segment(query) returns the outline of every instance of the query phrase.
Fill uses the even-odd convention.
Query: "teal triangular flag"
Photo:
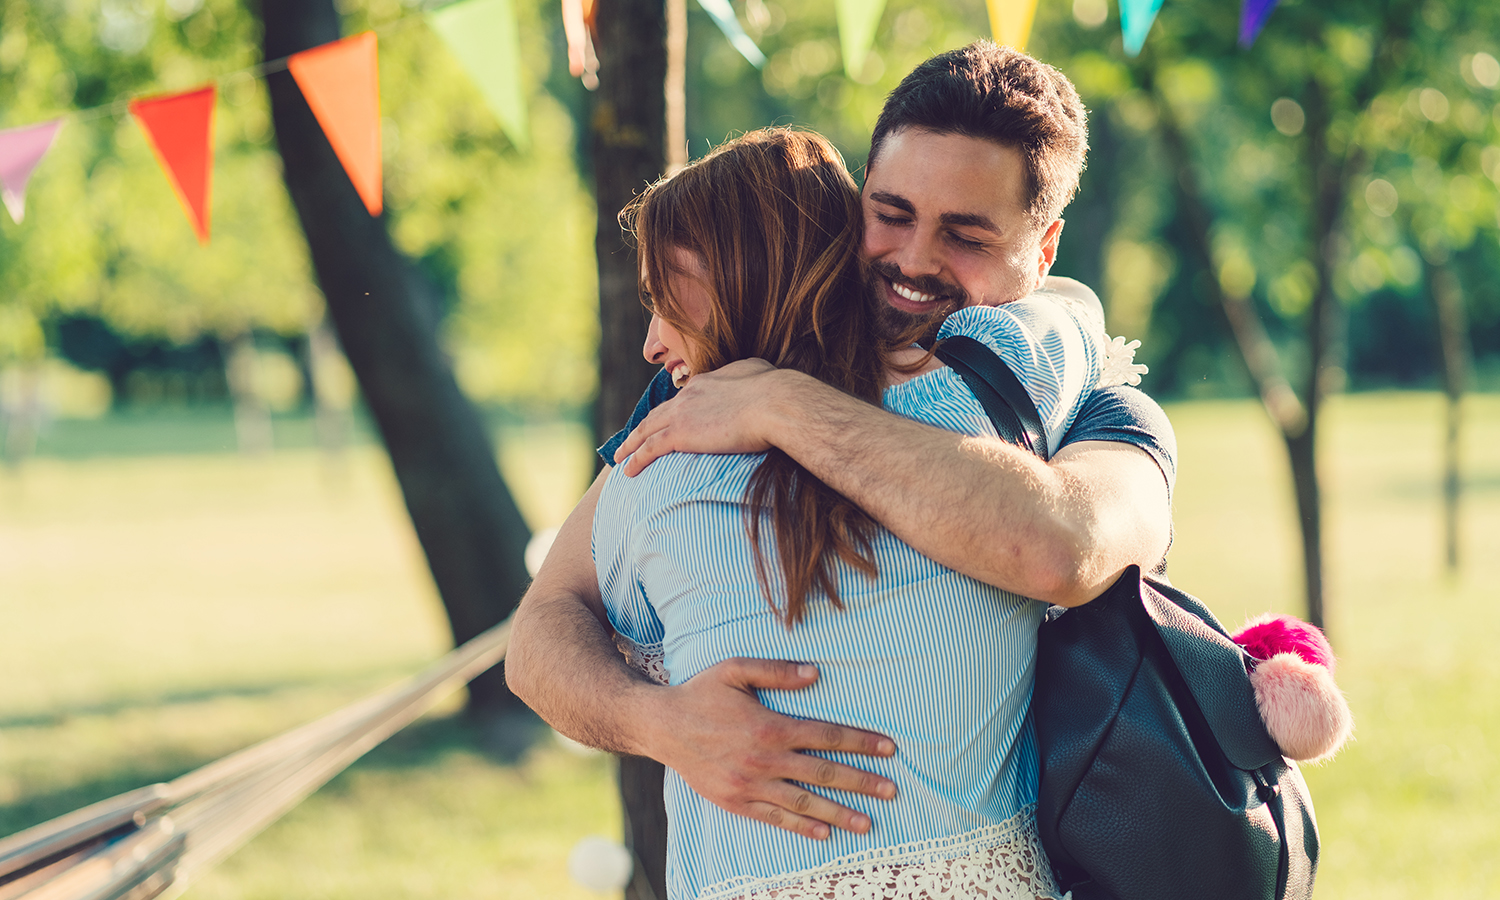
[[[521,151],[529,150],[530,140],[524,88],[522,84],[519,36],[512,0],[463,0],[427,14],[430,24],[444,40],[478,86],[513,144]]]
[[[874,43],[875,33],[885,6],[885,0],[837,0],[836,11],[846,74],[852,79],[857,78]]]
[[[1124,48],[1128,55],[1133,57],[1139,54],[1154,21],[1162,5],[1163,0],[1120,0],[1120,14]]]
[[[766,63],[766,57],[741,26],[729,0],[699,0],[700,6],[707,12],[729,41],[753,66],[760,68]]]

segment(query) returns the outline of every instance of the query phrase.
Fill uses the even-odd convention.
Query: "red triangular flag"
[[[212,170],[212,127],[216,88],[210,85],[194,91],[132,101],[128,107],[145,132],[156,156],[184,207],[201,243],[208,243],[210,228],[209,200]]]
[[[288,66],[370,214],[379,215],[383,207],[376,33],[371,31],[295,54],[289,58]]]

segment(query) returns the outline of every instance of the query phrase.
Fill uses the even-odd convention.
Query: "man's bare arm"
[[[602,473],[560,530],[547,559],[515,615],[506,665],[507,681],[513,691],[561,733],[602,750],[652,757],[673,768],[695,791],[726,810],[815,838],[827,838],[830,825],[861,833],[870,830],[870,819],[803,788],[802,784],[839,789],[884,798],[894,797],[894,783],[874,775],[797,751],[834,750],[882,756],[894,754],[894,744],[883,736],[831,724],[791,719],[769,711],[755,698],[757,689],[798,689],[812,684],[818,676],[814,666],[772,660],[730,659],[704,671],[680,686],[664,687],[648,680],[627,665],[615,647],[599,593],[590,546],[591,523],[606,474]]]
[[[632,476],[665,452],[758,452],[774,444],[926,556],[979,580],[1028,597],[1064,605],[1079,605],[1098,595],[1129,565],[1153,566],[1163,555],[1169,540],[1170,516],[1166,480],[1151,456],[1134,445],[1089,441],[1064,447],[1049,463],[998,439],[960,435],[897,416],[794,371],[774,369],[761,360],[747,360],[695,376],[676,398],[658,407],[627,440],[617,458]]]

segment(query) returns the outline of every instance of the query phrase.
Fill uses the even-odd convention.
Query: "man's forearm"
[[[591,527],[605,476],[601,475],[563,526],[534,582],[516,613],[505,667],[511,690],[562,734],[603,750],[651,757],[672,767],[694,791],[727,810],[811,837],[827,838],[830,825],[861,833],[872,827],[868,817],[800,786],[812,785],[890,799],[896,786],[885,778],[798,751],[815,750],[890,756],[896,745],[884,736],[832,724],[792,719],[767,710],[757,701],[758,690],[799,690],[817,681],[814,666],[789,661],[730,659],[704,670],[682,685],[666,687],[650,681],[630,668],[615,648],[599,592],[590,545]]]
[[[614,645],[610,633],[581,601],[562,597],[541,597],[534,586],[516,613],[506,665],[506,679],[513,692],[559,732],[586,745],[616,753],[647,755],[635,726],[645,717],[637,711],[649,703],[651,689],[660,690],[629,666]]]
[[[764,402],[756,406],[757,431],[925,555],[977,579],[1028,597],[1072,605],[1094,597],[1130,563],[1149,565],[1165,550],[1168,515],[1164,481],[1146,453],[1124,445],[1089,445],[1085,453],[1067,447],[1049,464],[1003,441],[956,434],[896,416],[799,373],[785,370],[768,374]],[[1151,497],[1153,480],[1161,491]]]
[[[601,474],[562,526],[539,573],[515,613],[506,664],[506,678],[511,690],[559,732],[590,746],[618,753],[644,754],[636,726],[649,718],[642,708],[651,702],[653,685],[629,667],[613,643],[613,636],[605,623],[590,547],[592,521],[606,475]]]

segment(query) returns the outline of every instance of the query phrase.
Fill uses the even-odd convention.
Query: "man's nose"
[[[653,366],[661,364],[666,354],[667,349],[660,340],[659,333],[659,317],[653,314],[651,318],[642,352],[644,359]]]
[[[926,234],[914,229],[889,260],[897,265],[905,277],[914,277],[939,274],[942,269],[942,261],[935,235]]]

